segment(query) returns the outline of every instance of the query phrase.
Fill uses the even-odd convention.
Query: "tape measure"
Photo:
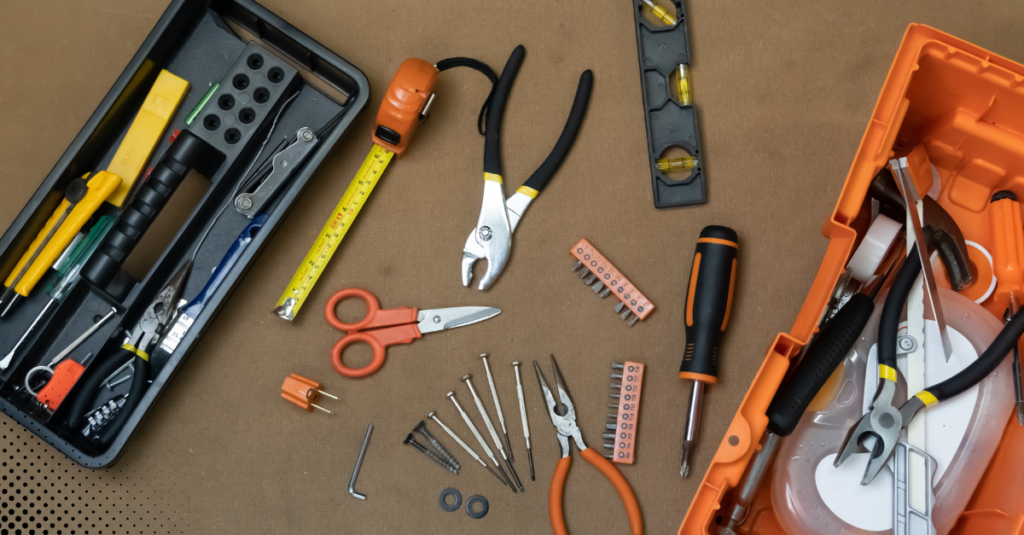
[[[274,312],[282,318],[291,321],[301,308],[328,263],[351,227],[375,186],[394,155],[392,151],[375,144],[366,158],[330,217],[327,221],[279,300]]]
[[[372,136],[374,145],[340,201],[277,303],[274,312],[280,317],[290,321],[294,319],[333,255],[349,230],[390,161],[403,156],[419,124],[425,116],[433,96],[432,91],[438,71],[434,66],[421,59],[411,58],[403,62],[392,81],[378,111]]]

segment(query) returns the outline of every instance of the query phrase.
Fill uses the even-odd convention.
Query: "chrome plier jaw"
[[[861,481],[861,485],[868,485],[887,463],[900,437],[905,421],[902,414],[892,404],[896,389],[896,381],[883,378],[882,383],[871,408],[847,434],[833,465],[838,467],[855,453],[871,453]],[[870,450],[864,446],[869,438],[874,438],[874,443]]]
[[[472,281],[474,263],[478,260],[485,259],[488,265],[479,285],[479,290],[485,290],[495,281],[507,262],[511,249],[512,227],[510,223],[500,176],[485,173],[485,185],[482,205],[477,224],[467,239],[462,260],[462,284],[468,287]]]
[[[574,407],[564,385],[564,380],[553,355],[551,357],[553,372],[560,399],[556,400],[537,362],[534,360],[534,366],[543,395],[545,399],[549,415],[558,434],[558,440],[561,447],[562,457],[569,457],[571,453],[569,437],[571,437],[581,451],[587,449],[580,430],[576,423],[576,419]]]

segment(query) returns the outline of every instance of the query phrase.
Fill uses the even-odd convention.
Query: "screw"
[[[899,348],[903,351],[907,353],[913,352],[916,348],[916,341],[910,336],[903,336],[898,339]]]
[[[403,442],[404,444],[413,446],[428,457],[438,465],[453,473],[458,474],[457,469],[447,463],[441,458],[434,453],[430,451],[424,446],[415,441],[412,433],[411,432]]]
[[[311,141],[313,138],[313,132],[307,128],[303,128],[300,132],[300,137],[305,141]]]
[[[244,196],[240,196],[238,200],[239,207],[244,210],[252,209],[253,204],[251,198]]]
[[[441,445],[433,435],[426,428],[425,422],[421,420],[414,430],[426,438],[430,443],[445,460],[456,469],[460,469],[461,466],[451,453]]]
[[[479,236],[482,241],[489,241],[492,236],[492,232],[491,228],[487,226],[484,226],[479,229]]]
[[[437,417],[435,412],[431,411],[428,415],[428,418],[432,419],[466,451],[476,460],[482,465],[504,485],[507,485],[506,481],[500,476],[463,441],[447,426]]]

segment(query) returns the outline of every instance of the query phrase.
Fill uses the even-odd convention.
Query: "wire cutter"
[[[576,444],[582,457],[602,472],[614,485],[626,507],[632,535],[639,535],[643,533],[642,519],[638,503],[629,483],[614,466],[601,454],[585,445],[580,429],[577,425],[574,407],[567,392],[563,378],[553,354],[551,358],[554,377],[560,400],[556,400],[537,362],[533,363],[543,395],[546,401],[549,415],[558,433],[558,439],[562,452],[561,460],[557,464],[553,478],[549,496],[549,509],[553,530],[556,535],[568,535],[563,513],[563,494],[565,483],[571,463],[570,436]]]
[[[486,258],[488,267],[479,284],[479,290],[485,290],[495,281],[503,269],[510,255],[512,235],[519,221],[532,201],[536,198],[561,165],[574,142],[587,110],[593,83],[593,74],[589,69],[582,73],[569,117],[553,149],[544,162],[514,194],[506,200],[502,186],[503,174],[500,150],[500,135],[502,118],[510,90],[525,55],[525,50],[521,45],[516,47],[505,66],[494,92],[487,115],[484,157],[484,194],[477,225],[467,238],[462,259],[462,283],[467,287],[472,283],[474,262]]]
[[[952,377],[917,393],[896,409],[893,404],[897,381],[896,360],[897,336],[903,307],[922,267],[915,245],[898,272],[887,297],[879,320],[878,335],[879,387],[871,408],[847,434],[834,463],[837,468],[856,452],[871,454],[861,481],[862,486],[870,484],[892,455],[903,430],[907,428],[916,414],[924,408],[949,399],[973,387],[995,370],[1013,348],[1024,331],[1024,312],[1019,312],[1006,324],[987,349],[972,363]],[[871,437],[875,442],[870,450],[864,444]]]

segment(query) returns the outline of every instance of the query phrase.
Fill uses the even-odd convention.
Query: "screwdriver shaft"
[[[528,419],[526,409],[525,401],[521,379],[520,362],[513,362],[513,366],[515,370],[517,385],[517,392],[523,428],[523,432],[527,450],[529,463],[530,467],[531,481],[535,481],[535,473],[532,455],[532,448],[530,440],[530,435]]]
[[[516,493],[516,487],[511,481],[505,473],[501,465],[477,428],[461,405],[455,397],[454,392],[448,392],[447,397],[453,402],[467,426],[470,430],[487,455],[498,469],[507,485]]]
[[[690,400],[687,415],[687,422],[685,436],[683,446],[683,455],[680,473],[681,477],[688,477],[690,458],[692,449],[695,444],[697,439],[700,413],[703,395],[704,385],[702,381],[693,381]]]
[[[505,446],[508,451],[508,457],[511,462],[515,461],[510,443],[501,405],[497,394],[497,390],[489,364],[488,354],[481,354],[492,395],[492,397],[505,440]]]

